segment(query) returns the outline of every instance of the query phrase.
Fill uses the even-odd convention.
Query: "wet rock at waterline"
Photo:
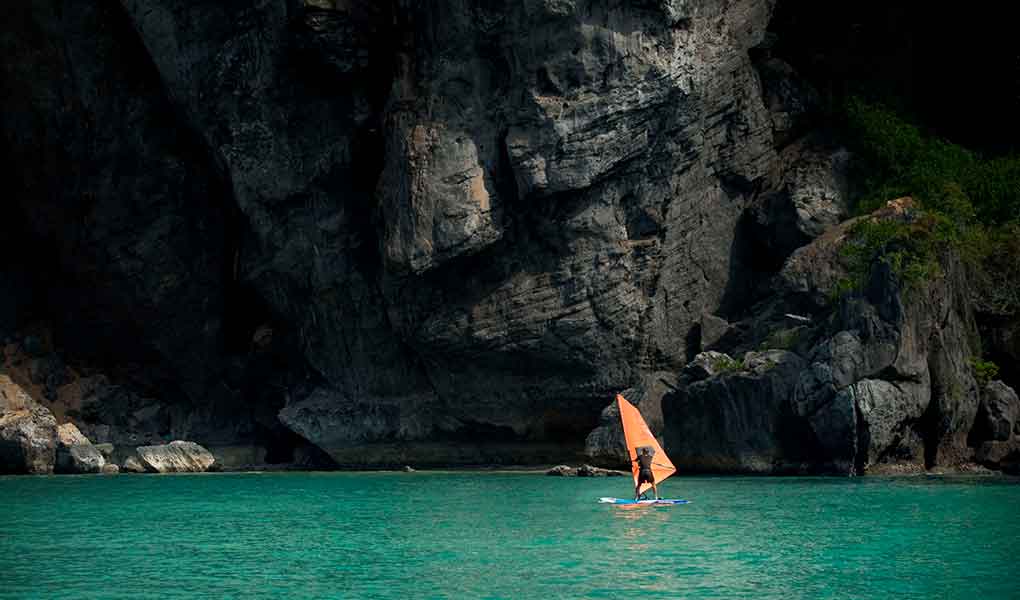
[[[130,456],[124,460],[124,462],[120,470],[129,473],[143,473],[147,472],[146,468],[142,464],[140,460],[137,456]]]
[[[73,423],[66,423],[58,426],[57,433],[56,460],[54,469],[56,473],[96,473],[101,472],[106,463],[104,456],[78,429]]]
[[[35,402],[22,387],[15,383],[6,374],[0,374],[0,473],[33,474],[53,473],[55,459],[57,426],[54,416],[48,409]]]
[[[579,467],[571,467],[567,465],[559,465],[552,468],[545,473],[549,476],[574,477],[612,477],[629,475],[629,473],[617,470],[601,468],[586,464]]]
[[[212,454],[197,443],[185,441],[174,441],[164,445],[150,446],[141,446],[136,449],[138,463],[148,472],[161,473],[206,472],[213,466],[215,460]]]

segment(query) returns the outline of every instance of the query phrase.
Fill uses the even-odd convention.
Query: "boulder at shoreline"
[[[38,404],[17,384],[6,375],[0,375],[0,473],[31,474],[41,474],[52,473],[54,468],[57,425],[53,414],[46,408]]]
[[[106,463],[105,458],[78,429],[73,423],[64,423],[57,428],[56,460],[54,469],[56,473],[80,474],[101,472]]]
[[[623,476],[629,474],[622,471],[600,468],[585,464],[575,468],[567,465],[559,465],[552,468],[545,474],[549,476],[578,477],[595,477],[618,476]]]
[[[207,449],[196,443],[177,440],[164,445],[138,447],[136,451],[139,464],[148,472],[163,473],[202,472],[208,471],[213,466],[215,459]]]

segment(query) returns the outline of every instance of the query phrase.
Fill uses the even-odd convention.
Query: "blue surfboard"
[[[621,498],[607,497],[602,497],[597,500],[601,503],[620,505],[668,505],[687,504],[691,501],[684,499],[657,499],[638,500]]]

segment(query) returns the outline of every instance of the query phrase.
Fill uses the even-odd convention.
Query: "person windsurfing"
[[[656,500],[659,500],[655,478],[652,468],[653,464],[663,467],[667,467],[658,463],[653,463],[654,450],[647,446],[636,448],[637,457],[632,461],[638,464],[639,470],[635,488],[635,500],[639,500],[641,496],[640,489],[643,483],[649,483],[652,487]]]

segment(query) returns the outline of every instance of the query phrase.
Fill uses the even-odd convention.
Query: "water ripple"
[[[894,478],[839,479],[678,477],[665,484],[671,495],[692,498],[690,506],[627,508],[596,504],[599,496],[626,494],[626,483],[616,479],[571,480],[523,474],[453,473],[373,474],[303,474],[0,478],[0,598],[517,598],[552,597],[617,598],[634,593],[687,598],[1020,598],[1020,587],[1014,575],[1014,552],[1020,542],[1020,484],[1009,478],[962,479]]]

